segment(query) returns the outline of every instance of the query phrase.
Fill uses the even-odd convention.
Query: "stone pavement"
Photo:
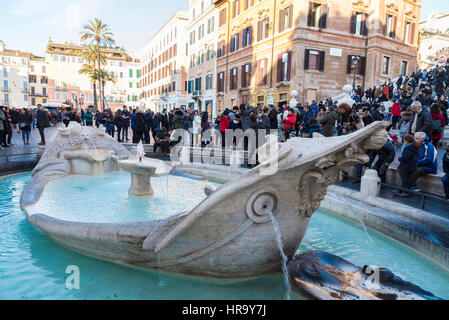
[[[37,129],[32,130],[30,134],[30,145],[24,145],[22,138],[22,134],[13,129],[12,139],[10,147],[6,148],[0,150],[0,175],[8,173],[32,170],[39,160],[36,155],[36,151],[41,138]],[[45,131],[46,140],[48,140],[56,131],[59,126],[47,128]]]

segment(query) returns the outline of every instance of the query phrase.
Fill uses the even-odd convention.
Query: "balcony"
[[[58,91],[68,91],[68,88],[66,87],[62,87],[56,86],[55,90],[56,89]]]
[[[42,94],[37,92],[35,93],[30,93],[30,96],[33,97],[48,97],[48,95],[46,94]]]
[[[193,99],[199,99],[203,96],[202,91],[198,90],[197,91],[193,91],[192,96]]]
[[[6,92],[10,92],[10,89],[8,88],[3,88],[5,87],[1,88],[1,91]]]

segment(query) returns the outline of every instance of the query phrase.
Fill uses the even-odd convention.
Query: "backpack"
[[[433,119],[432,122],[432,130],[431,135],[435,135],[440,134],[442,133],[442,129],[441,120],[439,119]]]

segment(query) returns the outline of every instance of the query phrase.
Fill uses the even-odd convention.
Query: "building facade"
[[[183,11],[179,11],[158,31],[139,53],[141,65],[140,83],[141,91],[140,95],[142,108],[150,108],[154,111],[171,110],[177,107],[186,106],[186,94],[185,87],[187,72],[186,66],[188,47],[186,32],[185,32],[189,19],[188,13]]]
[[[209,119],[212,120],[216,115],[216,52],[218,12],[212,0],[191,0],[189,4],[189,9],[190,21],[187,26],[186,31],[189,36],[187,81],[185,87],[187,94],[187,104],[196,110],[208,112]]]
[[[37,107],[38,104],[43,104],[48,102],[48,85],[49,81],[47,69],[47,65],[43,57],[39,57],[33,56],[30,60],[28,73],[29,93],[29,106],[33,108]]]
[[[83,50],[83,46],[75,44],[61,44],[49,42],[47,46],[47,51],[45,59],[48,71],[48,102],[70,104],[77,109],[84,108],[94,104],[93,84],[87,75],[81,74],[79,72],[85,62],[79,57],[79,53]],[[106,64],[102,67],[115,78],[115,82],[106,82],[104,85],[104,92],[105,108],[110,108],[113,110],[120,108],[127,103],[127,93],[131,92],[129,86],[129,64],[135,68],[138,63],[130,56],[121,50],[101,48],[106,58]]]
[[[30,61],[33,55],[30,53],[7,49],[5,43],[0,40],[0,105],[20,108],[29,107],[30,99],[29,95],[28,72]]]
[[[295,89],[298,93],[297,102],[305,103],[328,98],[339,94],[344,85],[353,82],[354,72],[356,76],[356,84],[366,88],[383,83],[401,74],[411,74],[416,68],[417,44],[421,2],[417,0],[317,0],[300,2],[289,0],[217,0],[215,4],[218,10],[217,87],[217,102],[219,111],[242,103],[260,106],[271,104],[279,107],[291,100],[290,92]]]

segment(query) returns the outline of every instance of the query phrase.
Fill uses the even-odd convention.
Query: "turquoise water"
[[[128,191],[131,181],[130,173],[118,171],[100,176],[92,176],[82,175],[65,177],[51,182],[47,185],[38,203],[27,210],[30,214],[37,213],[44,213],[58,219],[81,222],[128,222],[161,219],[183,211],[190,211],[205,198],[204,190],[205,184],[211,184],[208,180],[200,178],[193,179],[179,174],[159,177],[152,177],[151,182],[154,193],[151,197],[128,197]]]
[[[285,289],[281,274],[268,276],[253,280],[229,282],[219,281],[209,281],[135,269],[83,256],[62,247],[52,241],[41,231],[29,224],[24,213],[20,210],[19,201],[22,189],[30,178],[29,173],[0,178],[0,299],[284,299]],[[308,231],[299,250],[324,250],[338,255],[358,265],[371,264],[390,268],[396,273],[441,297],[449,299],[449,273],[412,250],[372,230],[368,230],[368,238],[360,225],[323,212],[318,212],[312,217]],[[66,267],[74,264],[80,268],[80,290],[66,290]]]

